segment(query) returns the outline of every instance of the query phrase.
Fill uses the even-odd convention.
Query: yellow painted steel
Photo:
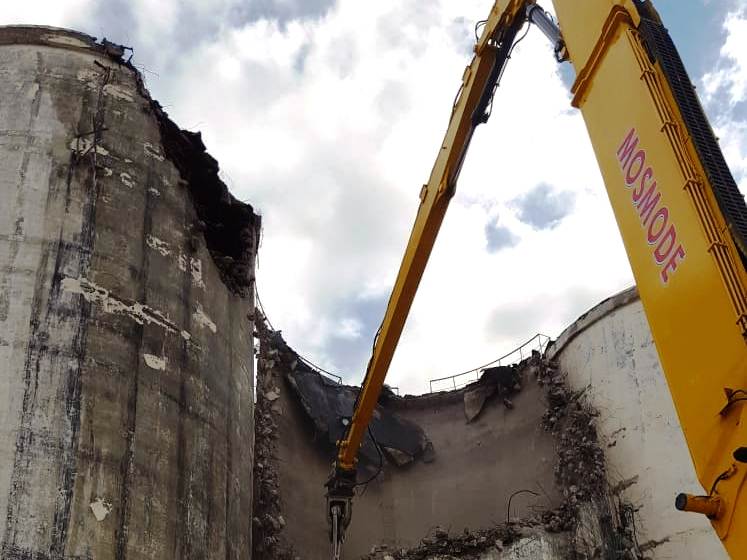
[[[575,106],[581,109],[618,223],[666,377],[701,485],[709,492],[716,482],[715,493],[722,501],[722,510],[712,524],[733,558],[747,557],[747,497],[742,492],[747,466],[732,459],[734,449],[747,445],[746,423],[740,422],[744,403],[738,401],[724,409],[727,399],[724,388],[747,389],[747,347],[744,336],[747,276],[731,236],[662,69],[648,58],[638,31],[639,15],[631,2],[607,0],[584,1],[554,0],[561,30],[578,77],[573,89]]]
[[[495,59],[495,47],[488,43],[498,29],[505,28],[518,17],[522,17],[527,0],[497,0],[494,5],[475,49],[476,53],[463,76],[461,92],[452,111],[451,120],[428,182],[420,192],[421,202],[411,234],[374,348],[365,380],[345,438],[338,442],[337,468],[348,471],[355,469],[356,457],[377,403],[381,389],[417,289],[450,200],[453,195],[457,176],[474,128],[471,122],[473,112],[477,106]]]
[[[747,507],[741,493],[747,467],[732,458],[733,450],[747,445],[747,429],[741,420],[744,397],[727,405],[728,395],[747,395],[747,348],[747,276],[674,97],[661,68],[648,57],[638,31],[640,17],[633,0],[553,0],[565,43],[578,77],[572,89],[573,103],[583,114],[672,395],[700,482],[718,498],[719,509],[712,517],[713,526],[733,558],[745,557],[747,546]],[[461,92],[429,180],[421,192],[421,204],[375,346],[361,393],[345,438],[338,443],[337,469],[353,472],[358,451],[372,415],[417,288],[449,202],[473,129],[471,119],[496,55],[489,38],[520,16],[531,0],[497,0],[475,49],[475,56],[464,74]]]

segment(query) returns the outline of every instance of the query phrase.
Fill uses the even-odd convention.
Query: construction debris
[[[497,366],[484,369],[479,380],[467,386],[464,391],[464,399],[465,415],[469,423],[478,417],[488,399],[494,396],[500,397],[506,408],[513,409],[513,402],[508,398],[521,390],[521,376],[519,368],[515,365],[509,366]]]
[[[585,390],[573,391],[567,386],[566,379],[555,363],[549,363],[537,352],[516,366],[487,369],[480,380],[463,389],[467,422],[474,420],[493,396],[503,397],[498,401],[510,408],[508,396],[520,392],[523,383],[535,381],[546,390],[547,408],[541,420],[541,427],[553,435],[556,442],[555,482],[565,498],[559,507],[542,511],[523,519],[509,520],[493,527],[451,535],[444,528],[436,528],[415,547],[394,549],[385,546],[377,547],[365,558],[369,560],[391,560],[505,559],[537,557],[539,548],[527,554],[526,541],[553,547],[552,557],[574,560],[635,560],[644,558],[635,538],[634,509],[619,497],[624,485],[613,488],[608,487],[604,455],[596,432],[595,419],[599,414],[584,400]]]
[[[360,560],[424,560],[436,557],[443,560],[462,559],[474,559],[481,558],[486,551],[498,553],[518,538],[520,534],[518,530],[510,526],[503,526],[474,532],[466,531],[460,534],[452,535],[445,528],[436,526],[430,534],[422,539],[420,545],[414,548],[393,550],[386,546],[375,546],[369,555],[365,556]]]
[[[476,424],[476,429],[490,429],[476,420],[490,406],[505,407],[510,415],[522,413],[511,409],[526,406],[519,393],[530,384],[537,384],[546,401],[546,411],[536,410],[537,428],[550,434],[555,443],[554,495],[563,497],[539,501],[522,515],[511,515],[509,499],[507,517],[459,533],[436,527],[416,546],[404,548],[377,546],[364,558],[382,560],[504,559],[544,557],[576,560],[643,559],[635,538],[634,509],[620,499],[620,491],[609,487],[603,450],[596,432],[596,411],[588,405],[584,390],[572,391],[557,365],[535,352],[520,364],[485,369],[480,379],[462,389],[417,397],[400,397],[389,391],[382,395],[372,427],[378,446],[369,438],[362,447],[361,460],[376,477],[381,452],[388,462],[396,467],[419,468],[412,463],[417,457],[425,463],[433,459],[433,445],[419,426],[401,417],[392,410],[437,410],[463,401],[466,424]],[[290,395],[313,428],[317,449],[327,454],[331,464],[335,449],[334,442],[343,434],[340,419],[350,415],[358,389],[340,384],[322,375],[307,364],[284,341],[281,335],[268,327],[260,318],[256,323],[261,344],[258,366],[254,533],[255,558],[312,558],[290,548],[286,538],[280,537],[285,525],[277,478],[277,420]],[[535,491],[518,489],[514,494]]]
[[[273,403],[279,396],[280,389],[273,385],[274,381],[271,377],[257,376],[257,398],[255,406],[255,456],[253,485],[254,493],[252,528],[252,536],[253,558],[294,559],[293,551],[285,550],[280,541],[279,534],[285,526],[285,520],[281,513],[277,463],[277,425],[276,418],[278,414]],[[278,355],[277,349],[263,348],[258,358],[258,368],[267,367]]]
[[[315,429],[316,441],[326,442],[324,448],[332,459],[337,441],[343,437],[345,426],[342,420],[351,418],[359,388],[338,383],[315,370],[304,361],[285,343],[280,332],[272,331],[266,324],[258,327],[262,343],[267,349],[268,361],[263,364],[263,369],[277,368],[288,389],[293,392]],[[360,450],[362,464],[377,465],[381,462],[382,453],[393,465],[404,466],[417,459],[432,460],[433,446],[422,428],[392,411],[386,404],[387,400],[399,398],[390,392],[381,399]],[[280,389],[273,387],[263,393],[264,400],[272,402],[277,399]]]

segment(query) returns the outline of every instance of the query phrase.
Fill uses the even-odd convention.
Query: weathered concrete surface
[[[339,384],[321,375],[301,360],[297,360],[286,372],[285,380],[306,413],[308,422],[312,423],[317,437],[325,437],[330,447],[335,446],[336,442],[343,437],[345,427],[340,419],[352,417],[355,403],[359,391],[358,388]],[[359,461],[377,465],[382,452],[386,454],[400,465],[404,465],[424,456],[427,450],[432,450],[432,444],[423,431],[417,424],[410,422],[387,408],[380,406],[376,409],[358,454]],[[371,435],[377,440],[375,445]]]
[[[135,71],[121,62],[116,46],[97,46],[85,35],[41,28],[0,28],[0,364],[0,530],[0,556],[4,559],[249,558],[251,545],[252,385],[252,299],[240,297],[251,283],[257,223],[238,223],[254,216],[250,208],[231,201],[197,138],[180,132],[146,95]],[[243,232],[242,247],[221,247],[213,221],[221,205],[235,210],[231,227]]]
[[[492,529],[451,535],[443,527],[434,527],[423,540],[423,544],[415,550],[406,551],[393,549],[387,546],[376,547],[375,551],[365,556],[363,560],[517,560],[525,559],[540,560],[569,560],[576,557],[569,545],[568,535],[564,533],[550,533],[535,527],[510,528],[506,526],[499,526]]]
[[[556,507],[560,500],[554,481],[555,439],[542,428],[542,418],[546,408],[543,389],[532,379],[512,398],[513,409],[507,408],[501,397],[488,400],[480,414],[468,424],[465,415],[464,390],[402,399],[390,396],[383,405],[420,426],[433,443],[434,453],[431,462],[416,461],[402,469],[386,461],[381,475],[356,497],[353,508],[353,518],[345,545],[345,557],[356,558],[371,551],[372,546],[386,544],[392,549],[415,546],[437,524],[459,533],[464,529],[488,528],[506,521],[509,498],[518,490],[528,489],[538,494],[520,493],[511,501],[511,517],[516,519]],[[258,505],[278,499],[268,519],[266,510],[255,508],[256,522],[264,528],[254,534],[278,540],[280,546],[273,557],[281,557],[284,548],[288,558],[324,558],[330,552],[325,509],[324,484],[330,472],[334,451],[325,438],[319,439],[286,379],[296,357],[263,346],[258,363],[258,410],[263,412],[257,423],[269,427],[257,433],[258,470],[267,473],[258,479],[266,490],[259,489]],[[359,479],[364,480],[377,471],[374,465],[359,473]]]
[[[586,397],[598,411],[597,430],[603,443],[611,485],[620,484],[622,496],[636,508],[638,540],[646,555],[653,558],[727,558],[726,552],[704,516],[675,511],[674,498],[678,492],[704,493],[697,480],[641,303],[633,288],[606,300],[585,314],[565,331],[548,350],[549,356],[558,360],[570,386],[579,389],[586,388]]]

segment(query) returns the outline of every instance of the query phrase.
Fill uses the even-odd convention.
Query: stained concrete
[[[567,375],[569,387],[585,390],[586,397],[599,412],[597,427],[610,474],[610,484],[621,487],[620,496],[636,507],[637,535],[642,548],[650,558],[698,558],[719,559],[729,557],[705,516],[680,512],[674,508],[674,498],[679,491],[702,495],[705,491],[698,482],[642,305],[634,287],[609,298],[591,309],[567,328],[547,350],[549,356],[557,360]]]
[[[121,60],[122,49],[73,32],[43,28],[0,28],[0,364],[0,512],[0,556],[5,559],[249,558],[252,450],[252,299],[250,293],[258,222],[250,208],[229,196],[197,137],[179,131],[147,94],[136,71]],[[238,231],[236,245],[227,247],[216,241],[217,209],[232,209],[225,229]]]
[[[414,547],[434,526],[441,525],[456,533],[466,529],[486,528],[506,522],[509,498],[517,491],[528,489],[538,494],[520,493],[512,499],[510,516],[515,520],[558,507],[560,496],[554,483],[555,439],[541,427],[546,407],[543,389],[532,379],[513,397],[513,409],[507,408],[501,397],[488,400],[479,416],[468,423],[464,406],[464,390],[407,398],[389,397],[384,405],[422,428],[433,444],[433,461],[416,461],[404,468],[385,462],[382,473],[354,500],[353,517],[345,545],[346,558],[357,558],[371,551],[372,546],[385,544],[392,549]],[[321,558],[328,556],[329,546],[323,485],[330,472],[334,451],[324,438],[319,439],[286,379],[295,357],[265,346],[258,361],[258,409],[265,410],[273,429],[266,435],[271,441],[267,457],[263,458],[263,470],[273,470],[277,477],[268,487],[279,494],[279,509],[284,521],[283,528],[269,535],[280,542],[274,557],[282,557]],[[374,464],[358,474],[363,481],[377,472]],[[258,434],[258,445],[264,446],[263,434]],[[267,398],[273,399],[270,407],[261,403]]]
[[[339,384],[320,374],[301,360],[296,360],[286,372],[285,379],[306,413],[307,421],[313,424],[317,437],[325,436],[331,448],[343,437],[345,427],[341,419],[352,417],[355,404],[359,392],[359,388]],[[358,460],[369,465],[377,464],[382,453],[401,465],[406,465],[419,458],[431,455],[432,445],[421,427],[393,412],[390,408],[379,405],[376,408],[358,453]],[[268,392],[267,398],[272,398]]]
[[[402,558],[417,558],[421,560],[547,560],[568,560],[571,556],[566,535],[547,533],[541,530],[535,530],[522,535],[517,535],[513,541],[509,543],[504,542],[501,538],[489,533],[468,534],[459,536],[460,545],[455,546],[455,539],[445,541],[432,537],[425,537],[433,541],[432,549],[438,552],[424,552],[415,556],[403,556],[402,551],[383,548],[366,556],[364,560],[398,560]]]

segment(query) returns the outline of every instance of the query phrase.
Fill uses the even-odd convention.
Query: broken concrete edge
[[[536,538],[543,535],[564,535],[568,547],[559,557],[573,559],[602,558],[643,559],[644,547],[637,542],[635,526],[635,508],[622,497],[623,490],[632,482],[624,481],[615,485],[610,485],[604,453],[596,429],[595,421],[598,413],[587,400],[585,391],[573,391],[568,388],[565,374],[560,371],[558,365],[535,352],[531,357],[502,372],[507,380],[524,384],[535,380],[545,391],[547,407],[540,427],[554,436],[556,446],[555,482],[565,498],[559,507],[542,511],[523,519],[507,519],[505,523],[452,535],[444,528],[437,528],[424,538],[418,546],[407,549],[392,549],[385,546],[375,547],[365,559],[392,560],[475,559],[499,556],[505,548],[525,538]],[[455,391],[426,395],[419,402],[416,397],[400,399],[399,404],[422,406],[425,402],[432,405],[455,396],[463,398],[472,391],[484,391],[488,383],[483,381]]]
[[[76,50],[88,52],[92,51],[112,58],[118,62],[130,48],[108,41],[105,37],[98,43],[97,38],[75,30],[50,26],[28,25],[9,25],[0,27],[0,45],[41,45],[54,48],[62,48],[68,50]]]
[[[279,489],[277,445],[278,428],[275,416],[277,411],[273,409],[281,389],[275,385],[271,376],[259,374],[263,371],[267,371],[267,364],[278,354],[264,342],[266,338],[262,336],[264,324],[258,311],[255,317],[255,335],[260,341],[257,362],[256,397],[254,410],[255,424],[252,520],[252,558],[293,558],[294,554],[281,543],[280,534],[285,526]]]
[[[264,320],[260,320],[256,328],[260,342],[272,350],[272,359],[262,360],[262,373],[274,369],[304,413],[313,429],[313,436],[319,450],[333,460],[336,443],[344,434],[343,418],[352,416],[360,387],[339,383],[329,379],[292,349],[283,338],[281,331],[274,331]],[[381,470],[385,458],[387,463],[402,467],[420,459],[427,463],[434,458],[433,444],[420,426],[398,414],[393,399],[395,395],[389,390],[383,392],[368,430],[364,437],[358,454],[360,470]]]
[[[133,49],[109,41],[105,38],[98,42],[95,37],[73,30],[44,26],[16,25],[12,26],[0,26],[0,45],[22,44],[43,46],[98,54],[134,73],[139,92],[147,102],[158,122],[165,155],[177,169],[189,191],[198,219],[192,230],[193,236],[203,235],[208,249],[224,283],[233,293],[245,298],[253,294],[254,278],[254,260],[259,244],[261,229],[261,217],[255,213],[252,206],[235,198],[218,175],[219,169],[217,161],[207,153],[200,134],[180,129],[168,116],[159,103],[150,96],[140,72],[124,55]]]
[[[574,558],[618,558],[641,559],[643,555],[636,537],[635,522],[635,508],[624,500],[622,493],[626,486],[623,482],[612,486],[606,466],[606,459],[596,427],[596,418],[600,415],[587,398],[586,389],[574,391],[569,388],[566,374],[560,371],[558,363],[543,357],[536,371],[537,382],[546,389],[547,407],[542,419],[542,428],[554,436],[556,444],[556,464],[554,468],[556,484],[563,491],[564,500],[560,507],[541,515],[546,531],[568,531],[571,535],[570,543]]]
[[[554,360],[559,353],[577,336],[597,322],[620,308],[639,300],[639,295],[636,286],[632,286],[602,301],[577,318],[572,324],[565,329],[555,341],[549,343],[545,351],[545,355],[548,360]]]
[[[482,559],[486,553],[499,554],[510,549],[513,544],[527,538],[534,538],[543,533],[542,529],[535,526],[528,522],[515,522],[472,531],[467,530],[457,534],[450,534],[448,530],[440,526],[434,527],[418,546],[408,549],[395,549],[385,545],[374,546],[370,554],[363,556],[360,560],[419,560]]]
[[[634,507],[622,498],[625,483],[610,485],[603,450],[594,424],[598,414],[587,400],[585,391],[572,391],[557,364],[535,351],[532,356],[515,365],[484,372],[480,380],[456,391],[401,397],[387,393],[386,406],[396,408],[436,407],[445,402],[457,402],[476,392],[480,394],[479,409],[507,393],[519,392],[527,383],[535,382],[544,389],[547,406],[540,427],[553,435],[556,445],[555,483],[565,498],[559,507],[538,512],[527,518],[508,520],[504,523],[456,534],[440,529],[424,537],[419,546],[406,549],[390,550],[384,547],[376,548],[369,557],[399,560],[442,558],[480,558],[487,554],[495,554],[523,538],[534,538],[538,535],[559,535],[568,548],[561,558],[583,558],[606,557],[640,559],[644,554],[636,539]],[[301,360],[286,344],[279,332],[271,330],[257,311],[256,329],[260,344],[257,382],[255,480],[254,541],[258,557],[301,558],[281,536],[284,525],[276,472],[277,462],[274,452],[278,435],[273,405],[281,391],[278,381],[287,377],[283,371]],[[606,556],[596,556],[601,550]]]

